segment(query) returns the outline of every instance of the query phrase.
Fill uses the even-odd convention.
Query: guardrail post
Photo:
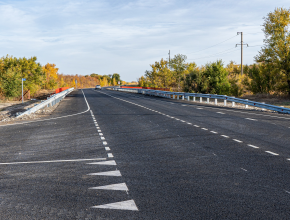
[[[215,105],[219,104],[217,103],[217,99],[215,99]]]
[[[190,101],[190,96],[187,96],[187,100]]]
[[[209,98],[207,98],[207,103],[209,103]]]
[[[248,108],[248,105],[245,105],[245,108]],[[247,99],[246,99],[247,101],[249,100]]]
[[[233,100],[232,102],[232,107],[236,106],[235,105],[235,102]],[[231,98],[236,98],[234,96]]]
[[[265,111],[267,109],[262,108],[262,111]],[[260,102],[263,104],[265,104],[265,102]]]
[[[197,101],[196,100],[196,97],[194,95],[193,97],[193,102]]]
[[[202,104],[202,97],[200,97],[200,101]]]
[[[224,102],[224,106],[227,106],[227,100],[225,98]]]
[[[184,100],[184,95],[182,95],[182,100]]]

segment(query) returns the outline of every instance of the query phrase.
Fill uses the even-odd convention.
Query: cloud
[[[0,6],[0,50],[2,55],[10,54],[16,56],[37,56],[43,65],[47,62],[54,63],[60,68],[60,72],[67,74],[89,74],[93,72],[101,74],[120,73],[124,80],[135,80],[142,75],[149,65],[162,58],[166,59],[170,48],[172,56],[179,53],[188,55],[189,62],[195,60],[200,65],[220,58],[227,62],[234,59],[239,64],[240,56],[239,48],[229,53],[220,53],[233,47],[241,41],[239,36],[205,50],[203,49],[216,44],[236,35],[238,31],[244,31],[244,41],[252,45],[262,44],[263,34],[261,30],[262,18],[275,9],[277,5],[288,5],[287,1],[282,0],[272,1],[246,1],[235,2],[228,0],[219,1],[215,0],[206,1],[168,0],[138,0],[134,1],[100,0],[96,1],[90,0],[54,0],[48,1],[28,0],[20,1],[1,1]],[[245,48],[245,63],[252,63],[259,47]]]

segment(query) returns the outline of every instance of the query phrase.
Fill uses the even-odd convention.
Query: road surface
[[[85,89],[75,91],[65,98],[51,116],[43,120],[21,123],[0,127],[0,166],[1,172],[0,213],[1,219],[152,219],[290,219],[290,116],[256,111],[219,107],[198,103],[160,98],[114,91]]]

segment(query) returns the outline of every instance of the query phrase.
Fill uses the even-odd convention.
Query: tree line
[[[69,75],[59,74],[58,69],[55,64],[48,63],[43,66],[37,62],[37,57],[25,58],[17,58],[12,56],[8,56],[0,58],[0,98],[4,99],[7,98],[17,98],[21,96],[21,90],[22,78],[25,78],[24,85],[24,91],[30,90],[30,94],[33,96],[37,94],[41,89],[52,90],[60,87],[64,87],[85,88],[94,87],[98,84],[104,86],[117,85],[119,80],[122,82],[119,74],[115,73],[111,75],[103,75],[93,74],[84,76],[80,75]]]
[[[173,91],[179,91],[199,93],[222,94],[226,95],[241,96],[245,94],[259,94],[257,93],[267,94],[290,95],[290,34],[289,30],[290,26],[290,9],[280,8],[276,8],[274,12],[270,12],[264,19],[263,27],[263,31],[265,35],[264,44],[258,54],[254,58],[256,63],[242,66],[245,74],[241,75],[241,65],[238,65],[233,61],[226,65],[220,60],[208,63],[206,65],[198,67],[195,62],[186,63],[187,55],[177,54],[169,62],[163,59],[150,65],[151,69],[146,71],[144,76],[140,77],[138,81],[139,86],[162,87],[169,88]]]

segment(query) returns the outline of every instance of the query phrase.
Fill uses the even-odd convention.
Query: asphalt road
[[[94,90],[88,89],[75,91],[63,100],[53,114],[44,120],[0,127],[0,219],[166,219],[290,219],[289,203],[290,199],[290,116],[254,111],[212,106],[198,103],[174,100],[106,90]]]

